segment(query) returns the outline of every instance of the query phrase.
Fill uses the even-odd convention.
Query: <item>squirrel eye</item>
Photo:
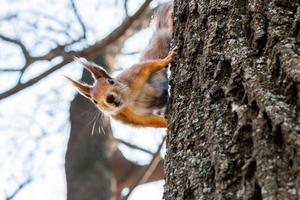
[[[108,79],[107,82],[112,85],[115,83],[113,79]]]

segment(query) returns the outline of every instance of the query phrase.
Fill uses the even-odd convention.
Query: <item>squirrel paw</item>
[[[178,47],[174,47],[168,54],[168,55],[165,59],[169,64],[172,60],[175,54],[177,53]]]

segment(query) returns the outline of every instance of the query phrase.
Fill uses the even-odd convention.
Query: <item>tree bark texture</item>
[[[164,198],[170,200],[184,199],[188,200],[199,199],[207,200],[212,199],[300,199],[300,38],[300,0],[271,0],[267,1],[255,0],[226,0],[193,0],[189,1],[175,0],[174,5],[174,37],[173,46],[178,46],[178,53],[171,67],[171,76],[170,80],[171,92],[168,109],[168,117],[169,123],[167,141],[167,154],[165,160],[166,181]]]

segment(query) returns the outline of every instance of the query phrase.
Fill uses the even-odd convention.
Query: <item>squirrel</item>
[[[175,48],[169,52],[169,48],[173,30],[173,3],[166,3],[161,5],[155,17],[155,28],[149,46],[142,54],[139,63],[134,65],[120,73],[117,77],[113,78],[109,75],[105,69],[91,62],[82,62],[83,66],[90,72],[95,81],[93,86],[73,80],[68,77],[66,77],[75,87],[80,93],[95,103],[98,108],[104,113],[110,116],[114,119],[133,126],[148,127],[163,128],[167,127],[167,120],[159,113],[154,113],[158,110],[163,111],[167,103],[168,93],[168,80],[166,68],[171,61],[177,49]]]

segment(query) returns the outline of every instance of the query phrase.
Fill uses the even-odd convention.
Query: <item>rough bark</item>
[[[169,122],[167,142],[167,152],[165,165],[166,181],[164,198],[169,200],[178,199],[293,199],[300,199],[300,44],[300,6],[298,0],[242,1],[233,0],[229,1],[175,0],[174,21],[175,28],[173,45],[179,48],[178,53],[171,67],[171,94],[168,110],[168,118]]]

